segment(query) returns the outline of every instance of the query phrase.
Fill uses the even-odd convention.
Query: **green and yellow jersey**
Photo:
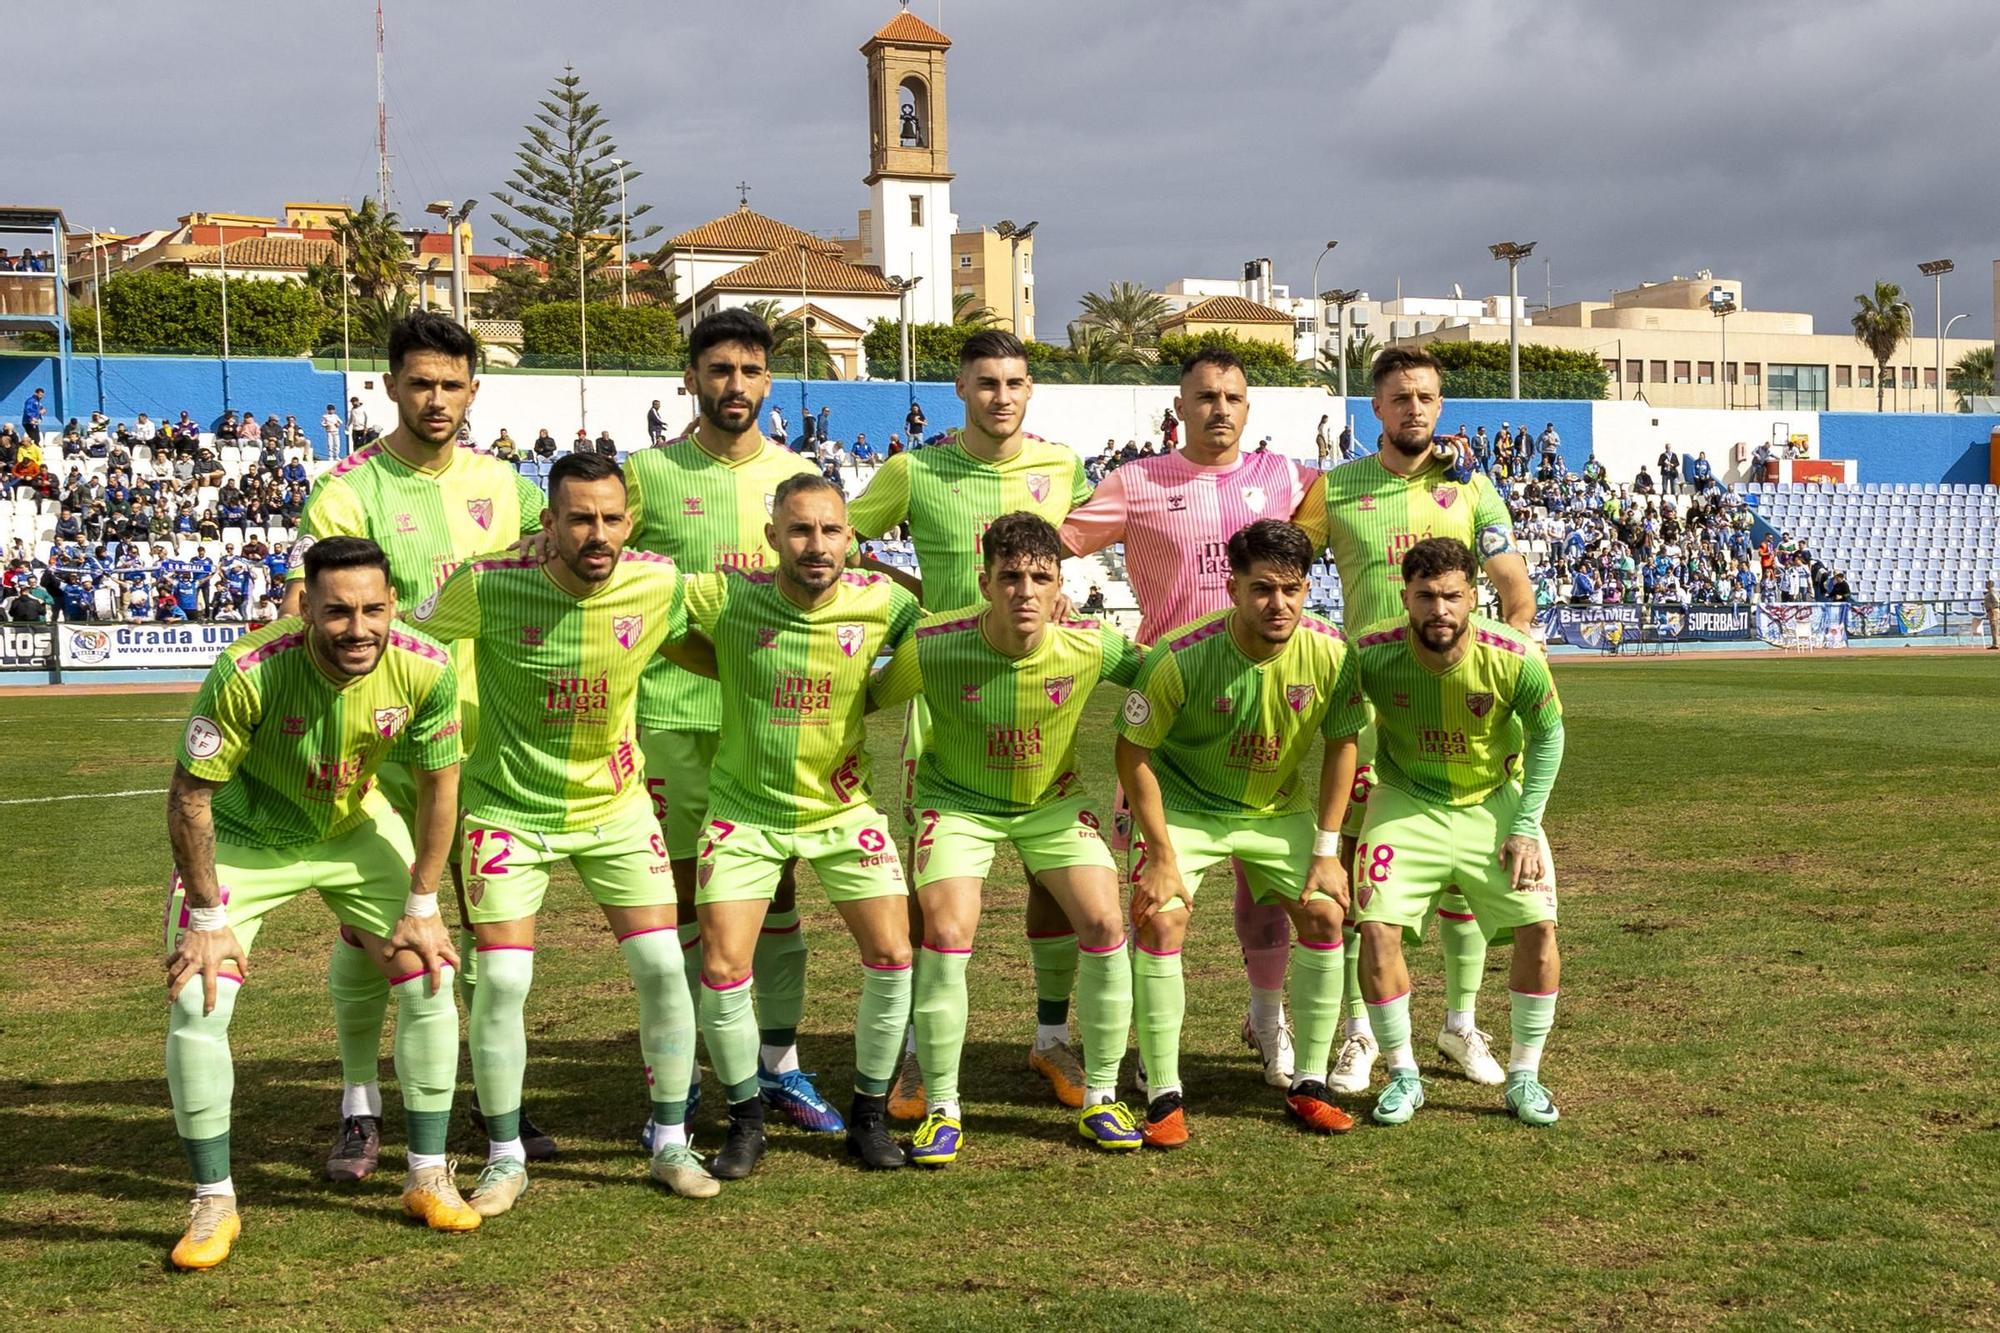
[[[885,708],[918,696],[928,700],[931,716],[916,774],[916,800],[922,805],[948,811],[1014,817],[1075,794],[1080,782],[1074,739],[1085,701],[1100,681],[1129,687],[1136,680],[1142,654],[1125,636],[1093,622],[1058,622],[1048,625],[1035,648],[1020,658],[1006,656],[991,644],[981,626],[984,604],[924,618],[872,685],[876,704]]]
[[[848,571],[839,576],[833,595],[809,611],[786,596],[772,571],[724,571],[686,576],[686,608],[693,623],[714,640],[724,717],[708,803],[709,819],[745,823],[776,832],[808,832],[829,825],[870,800],[870,768],[863,725],[870,671],[878,654],[899,648],[922,616],[914,598],[882,574]]]
[[[1357,734],[1367,720],[1352,648],[1332,624],[1306,614],[1280,654],[1262,661],[1251,659],[1236,643],[1229,626],[1234,610],[1218,611],[1163,635],[1150,651],[1122,712],[1118,731],[1133,744],[1149,750],[1165,808],[1199,814],[1260,818],[1292,814],[1308,809],[1309,793],[1295,777],[1315,734],[1334,739]]]
[[[642,672],[664,642],[685,638],[687,622],[680,572],[669,557],[626,550],[604,584],[580,599],[557,584],[540,559],[504,557],[472,561],[460,567],[410,618],[441,641],[477,641],[476,668],[486,703],[483,737],[468,760],[462,802],[466,814],[505,827],[547,834],[599,828],[646,799],[635,711]]]
[[[431,772],[461,761],[456,677],[447,651],[432,638],[400,626],[394,629],[374,671],[355,679],[336,678],[317,662],[302,619],[288,616],[236,639],[213,664],[195,701],[179,750],[179,765],[195,778],[223,784],[211,801],[216,835],[223,842],[256,849],[305,846],[342,836],[388,808],[372,791],[372,776],[392,748],[402,744],[416,766]]]

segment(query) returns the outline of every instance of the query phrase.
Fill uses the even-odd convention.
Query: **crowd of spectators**
[[[190,555],[180,556],[171,545],[133,541],[118,543],[58,542],[43,560],[18,539],[12,544],[0,582],[4,582],[7,618],[14,621],[127,622],[263,622],[276,617],[283,588],[288,543],[251,536],[242,543],[197,544]]]

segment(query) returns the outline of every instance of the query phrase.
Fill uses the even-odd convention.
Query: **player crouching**
[[[1339,830],[1354,779],[1355,745],[1366,716],[1352,652],[1336,628],[1302,611],[1314,548],[1300,527],[1268,518],[1249,524],[1229,539],[1227,589],[1233,606],[1161,635],[1123,709],[1116,764],[1136,825],[1131,861],[1135,1018],[1150,1100],[1142,1132],[1148,1145],[1172,1149],[1188,1142],[1177,1056],[1186,1003],[1180,956],[1194,895],[1204,870],[1232,856],[1244,869],[1253,899],[1283,904],[1297,932],[1292,958],[1296,1064],[1286,1101],[1290,1113],[1315,1132],[1345,1132],[1355,1122],[1333,1102],[1325,1081],[1340,1009],[1343,972],[1341,921],[1349,895],[1339,863]],[[1326,739],[1318,789],[1317,831],[1297,772],[1316,734]]]
[[[184,732],[169,795],[168,829],[178,873],[167,906],[168,1079],[175,1121],[197,1182],[192,1217],[171,1258],[179,1269],[210,1269],[227,1259],[240,1230],[230,1166],[230,1130],[234,1072],[227,1031],[262,917],[309,890],[316,891],[390,982],[398,1009],[393,1060],[404,1099],[409,1148],[403,1208],[438,1231],[472,1231],[482,1220],[459,1195],[445,1153],[460,1034],[450,975],[458,962],[435,902],[456,813],[460,752],[457,686],[446,650],[420,634],[391,628],[396,608],[385,555],[373,541],[341,536],[317,542],[305,556],[302,618],[283,618],[234,642],[210,670]],[[376,769],[407,731],[419,789],[415,841],[372,784]]]
[[[1033,876],[1054,896],[1075,934],[1084,1065],[1079,1134],[1106,1149],[1137,1149],[1142,1141],[1132,1112],[1117,1100],[1116,1083],[1131,1018],[1131,977],[1120,912],[1116,869],[1100,834],[1101,818],[1082,791],[1074,739],[1085,703],[1099,681],[1131,686],[1141,657],[1127,638],[1093,623],[1052,620],[1061,589],[1061,543],[1054,526],[1030,512],[999,516],[982,535],[984,566],[977,583],[986,603],[926,617],[873,684],[873,700],[880,708],[925,697],[931,714],[915,776],[914,884],[923,909],[924,937],[913,989],[917,1055],[928,1096],[927,1114],[912,1138],[911,1162],[937,1168],[957,1160],[964,1134],[957,1087],[968,1018],[967,974],[985,879],[999,843],[1013,842]]]
[[[1473,614],[1475,558],[1464,543],[1441,537],[1416,543],[1402,559],[1404,620],[1374,625],[1356,641],[1363,686],[1375,706],[1378,734],[1376,778],[1353,867],[1362,945],[1362,982],[1370,1023],[1391,1075],[1371,1114],[1379,1124],[1404,1124],[1425,1101],[1410,1043],[1408,975],[1402,955],[1403,936],[1416,939],[1445,888],[1456,885],[1489,942],[1514,939],[1511,973],[1512,1047],[1503,1098],[1506,1108],[1531,1126],[1552,1124],[1559,1112],[1538,1077],[1542,1050],[1553,1021],[1559,977],[1556,892],[1541,819],[1561,763],[1564,734],[1560,704],[1545,657],[1507,626]]]

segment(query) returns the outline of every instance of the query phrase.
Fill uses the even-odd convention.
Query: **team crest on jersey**
[[[482,530],[490,529],[493,517],[493,501],[489,498],[467,499],[466,504],[467,513]]]
[[[1316,687],[1310,684],[1287,686],[1285,694],[1287,703],[1295,713],[1302,713],[1310,704],[1316,694]]]
[[[1045,678],[1044,687],[1046,695],[1054,705],[1060,707],[1067,701],[1073,692],[1074,675],[1067,675],[1059,677]]]
[[[472,904],[477,905],[482,904],[487,885],[486,879],[481,876],[474,876],[466,879],[467,894]]]
[[[766,493],[763,498],[767,516],[774,514],[775,508],[775,493]]]
[[[756,633],[756,640],[754,647],[758,649],[767,649],[775,646],[779,635],[779,629],[771,627],[758,627]]]
[[[1483,719],[1492,708],[1494,704],[1494,695],[1490,692],[1479,692],[1466,695],[1466,705],[1469,712],[1476,718]]]
[[[1365,909],[1374,895],[1373,885],[1361,884],[1356,887],[1356,894],[1358,906]]]
[[[1028,473],[1025,478],[1026,486],[1032,498],[1038,503],[1045,500],[1050,490],[1050,479],[1047,474],[1035,473]]]
[[[849,622],[840,624],[836,627],[836,641],[843,653],[850,658],[854,657],[861,647],[864,639],[864,628],[862,624]]]
[[[612,623],[613,634],[621,647],[629,650],[642,634],[645,619],[641,613],[629,616],[615,616]]]
[[[1262,512],[1268,495],[1262,487],[1246,486],[1241,489],[1241,493],[1246,503],[1253,511]]]
[[[392,738],[402,731],[409,718],[410,710],[406,705],[374,709],[373,714],[373,725],[378,734],[385,738]]]
[[[1440,486],[1433,493],[1433,498],[1441,509],[1450,509],[1458,497],[1458,488],[1454,486]]]
[[[1355,507],[1362,512],[1373,512],[1377,508],[1375,497],[1371,494],[1360,496]]]

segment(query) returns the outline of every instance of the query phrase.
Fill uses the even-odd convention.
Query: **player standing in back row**
[[[695,430],[671,443],[633,453],[624,465],[633,527],[630,548],[670,555],[683,574],[770,569],[777,558],[765,536],[777,485],[788,477],[816,472],[806,459],[765,439],[757,425],[769,384],[768,357],[774,342],[767,324],[746,309],[729,309],[701,319],[690,335],[684,385],[699,405]],[[665,838],[678,898],[677,927],[689,992],[699,1000],[700,952],[695,906],[696,856],[718,750],[723,700],[718,683],[663,661],[650,665],[641,681],[638,709],[649,792]],[[796,905],[795,865],[785,864],[755,950],[755,997],[760,1033],[759,1087],[766,1106],[812,1132],[838,1133],[845,1125],[800,1067],[796,1039],[805,999],[807,947]]]
[[[399,416],[396,430],[359,448],[318,481],[309,495],[291,551],[283,604],[286,614],[299,614],[304,556],[317,541],[339,535],[371,538],[385,551],[399,603],[407,610],[424,601],[466,560],[507,547],[539,525],[544,496],[536,485],[491,454],[458,443],[458,433],[478,392],[477,346],[465,329],[444,315],[419,310],[398,322],[391,331],[384,387]],[[334,941],[328,980],[343,1071],[341,1127],[325,1170],[329,1179],[354,1182],[372,1173],[378,1163],[381,1097],[376,1074],[389,990],[349,930]],[[377,783],[407,824],[415,818],[415,783],[407,755],[393,754],[380,766]],[[451,648],[460,686],[464,749],[470,754],[478,735],[478,692],[470,643]],[[471,989],[476,969],[468,927],[460,933],[461,986]],[[536,1158],[554,1155],[554,1143],[529,1123],[522,1134]],[[463,905],[453,905],[454,918],[463,922]]]
[[[1091,494],[1090,483],[1074,450],[1026,433],[1024,417],[1035,390],[1024,345],[1012,333],[987,329],[968,338],[962,347],[956,389],[967,414],[964,428],[944,443],[895,455],[883,464],[848,514],[858,537],[877,538],[907,519],[922,578],[920,600],[927,611],[946,612],[979,605],[983,532],[1002,514],[1027,511],[1055,524]],[[1084,1104],[1083,1072],[1069,1037],[1069,1005],[1077,974],[1077,938],[1061,905],[1030,874],[1025,922],[1036,976],[1037,1026],[1028,1066],[1049,1081],[1060,1103],[1074,1109]],[[906,714],[902,753],[902,818],[906,835],[913,836],[914,781],[928,715],[922,699],[915,699]],[[889,1105],[899,1119],[925,1114],[913,1059],[907,1061]],[[910,898],[912,947],[923,941],[920,903]],[[905,1045],[914,1054],[914,1028]]]
[[[1224,348],[1205,348],[1183,364],[1176,410],[1188,429],[1181,449],[1135,459],[1108,474],[1089,501],[1070,513],[1060,527],[1069,554],[1082,556],[1124,541],[1126,572],[1143,614],[1137,642],[1152,646],[1163,632],[1229,606],[1227,542],[1237,532],[1258,518],[1289,519],[1315,482],[1315,475],[1296,461],[1276,453],[1244,453],[1239,445],[1250,413],[1247,379],[1238,357]],[[1293,1043],[1283,1004],[1291,937],[1290,920],[1280,903],[1259,903],[1252,895],[1241,862],[1231,861],[1235,876],[1234,921],[1251,991],[1242,1037],[1263,1062],[1265,1078],[1272,1086],[1289,1088],[1294,1071]],[[1125,851],[1129,840],[1129,814],[1115,811],[1114,849]]]
[[[1402,556],[1416,544],[1431,537],[1453,537],[1477,552],[1499,596],[1503,617],[1525,641],[1536,611],[1532,583],[1515,545],[1511,515],[1487,476],[1462,468],[1455,449],[1437,450],[1432,437],[1442,408],[1442,367],[1428,351],[1397,347],[1383,351],[1373,364],[1373,408],[1383,428],[1382,450],[1336,467],[1309,492],[1295,520],[1320,547],[1330,546],[1343,590],[1343,626],[1351,640],[1374,623],[1401,613]],[[1446,1016],[1435,1046],[1477,1083],[1499,1085],[1505,1075],[1490,1053],[1489,1036],[1476,1027],[1474,1008],[1485,965],[1486,941],[1464,897],[1448,891],[1439,900],[1437,915],[1445,963]],[[1378,1052],[1362,1004],[1357,937],[1349,923],[1343,1010],[1344,1036],[1329,1082],[1335,1092],[1365,1092]],[[1353,877],[1353,849],[1369,797],[1374,738],[1372,727],[1361,736],[1360,766],[1343,834],[1343,860]]]

